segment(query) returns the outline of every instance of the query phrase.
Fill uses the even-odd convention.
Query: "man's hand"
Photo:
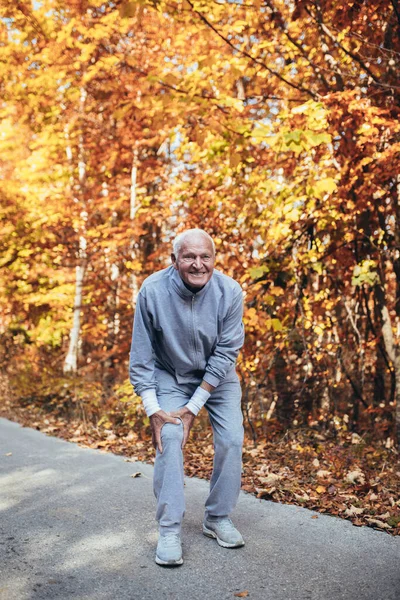
[[[183,439],[182,444],[183,449],[186,444],[195,418],[195,416],[190,410],[184,407],[176,411],[170,413],[171,417],[177,417],[182,420],[184,431]]]
[[[162,453],[161,429],[165,423],[170,423],[178,425],[180,424],[180,420],[176,418],[162,410],[160,410],[153,414],[150,418],[150,422],[152,434],[152,441],[154,448],[159,449],[160,453]]]

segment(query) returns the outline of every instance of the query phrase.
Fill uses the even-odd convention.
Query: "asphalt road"
[[[154,563],[157,530],[154,514],[155,503],[152,491],[152,466],[140,463],[125,462],[123,457],[78,446],[0,418],[0,598],[6,600],[74,599],[79,600],[234,600],[235,594],[248,592],[248,600],[400,600],[400,539],[369,528],[356,528],[349,522],[323,515],[295,506],[275,504],[242,493],[233,518],[246,540],[246,547],[233,550],[220,548],[215,541],[202,535],[201,525],[208,484],[204,481],[188,478],[186,484],[187,507],[183,532],[184,566],[167,570]],[[143,476],[132,478],[132,474],[139,471]]]

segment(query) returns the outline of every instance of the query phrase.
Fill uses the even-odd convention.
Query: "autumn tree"
[[[135,294],[144,276],[166,264],[170,238],[186,226],[204,226],[216,239],[218,266],[241,282],[246,294],[247,339],[240,363],[246,414],[255,431],[266,431],[272,419],[281,428],[304,422],[333,431],[368,428],[385,437],[393,437],[394,421],[400,434],[399,249],[399,95],[397,82],[400,20],[396,1],[355,2],[263,0],[235,1],[183,0],[108,3],[100,0],[63,3],[49,0],[37,4],[4,2],[1,8],[2,44],[1,171],[5,197],[11,206],[1,214],[5,239],[11,242],[2,277],[4,296],[3,336],[17,323],[35,349],[42,338],[42,353],[57,346],[56,368],[103,380],[103,398],[116,382],[124,379]],[[21,210],[32,227],[23,227],[15,240],[6,219],[16,227]],[[37,285],[19,285],[22,268],[27,279],[37,277]],[[22,142],[11,149],[12,131]],[[41,248],[39,262],[30,248]]]

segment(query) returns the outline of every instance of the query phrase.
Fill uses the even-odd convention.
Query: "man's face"
[[[178,271],[181,278],[185,284],[194,289],[199,289],[206,285],[211,278],[213,273],[215,258],[211,242],[208,238],[201,234],[186,237],[177,257],[171,253],[171,259],[174,266]]]

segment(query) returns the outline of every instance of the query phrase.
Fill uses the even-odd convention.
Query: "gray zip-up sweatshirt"
[[[155,367],[163,369],[174,375],[178,383],[197,382],[203,379],[215,388],[234,368],[238,353],[244,342],[243,313],[243,294],[240,286],[236,281],[216,270],[206,285],[195,294],[186,288],[177,270],[171,266],[148,277],[144,282],[138,295],[135,313],[129,368],[130,380],[137,394],[141,395],[146,390],[157,387],[155,376]]]

